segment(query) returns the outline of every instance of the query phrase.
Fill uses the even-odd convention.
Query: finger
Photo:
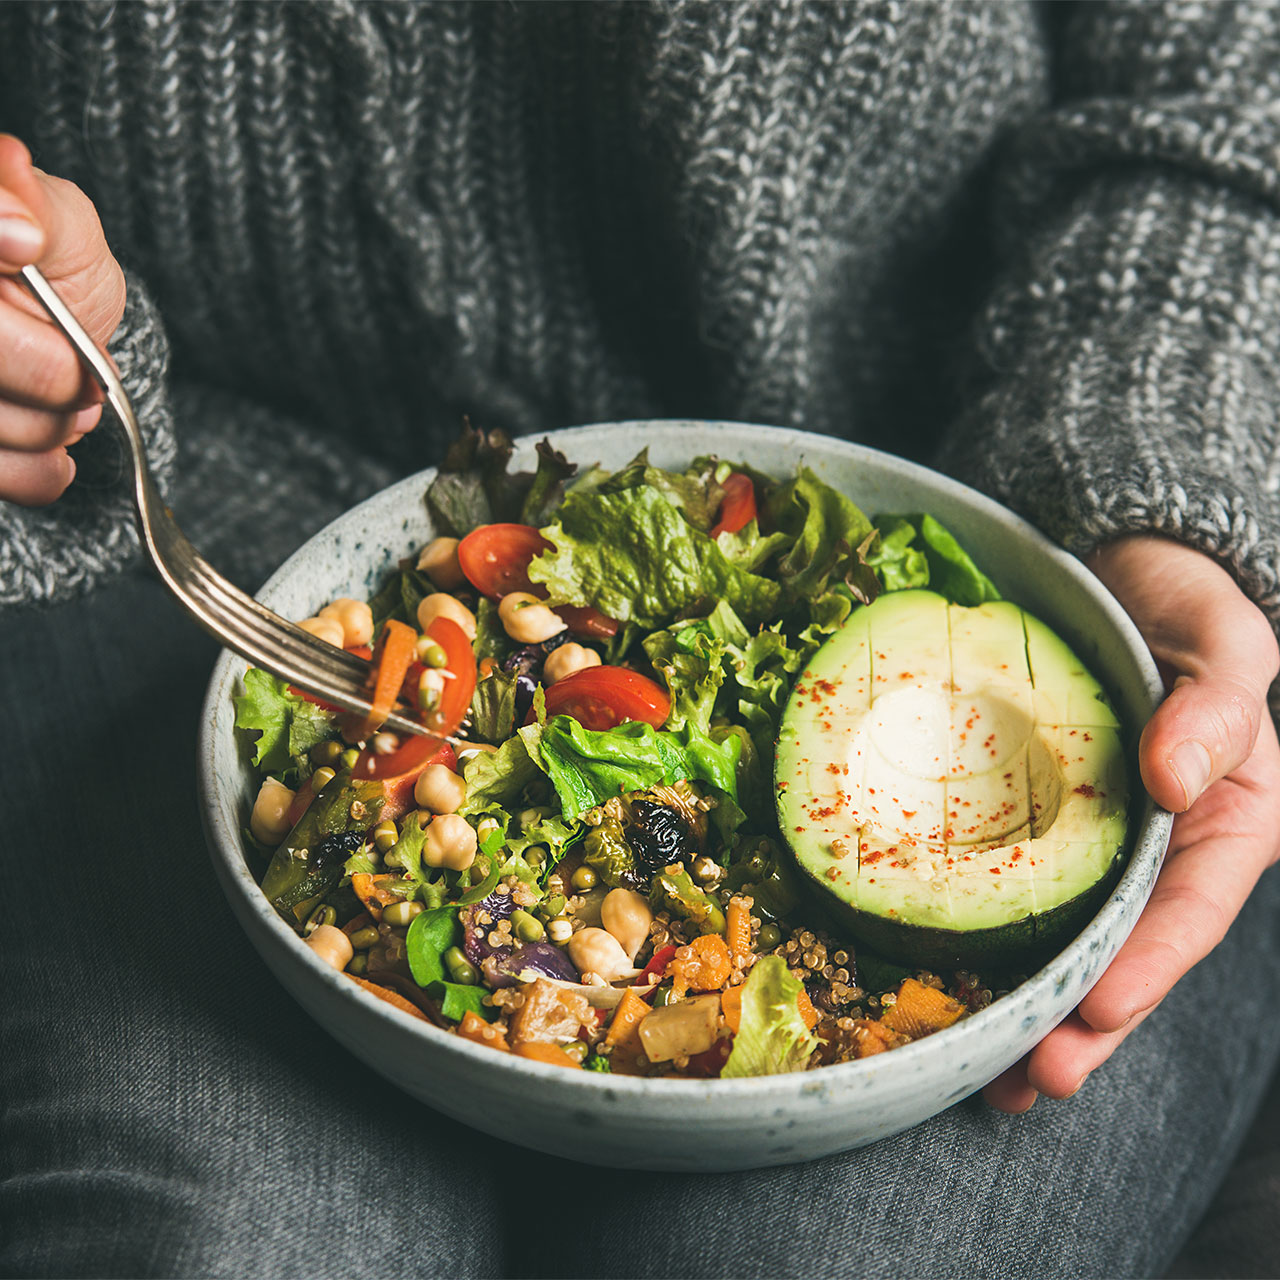
[[[63,448],[40,454],[0,450],[0,500],[12,502],[23,506],[40,506],[49,504],[59,498],[74,478],[76,465]]]
[[[22,261],[38,260],[43,273],[62,286],[64,299],[96,342],[103,343],[112,334],[123,313],[125,290],[123,274],[108,249],[97,214],[91,201],[73,183],[35,170],[26,146],[14,136],[0,134],[0,188],[19,203],[43,230],[45,242],[38,258]],[[12,288],[2,298],[33,315],[44,315],[37,303],[11,280],[0,282]]]
[[[102,404],[94,405],[78,410],[51,412],[0,401],[0,449],[26,453],[45,453],[74,444],[96,425],[102,414]]]
[[[6,188],[0,187],[0,272],[13,273],[23,266],[38,260],[45,248],[45,233],[28,207]]]
[[[76,353],[61,332],[44,320],[0,305],[0,401],[7,400],[39,410],[66,413],[100,401],[100,389],[85,372]],[[0,447],[27,447],[5,436],[0,426]]]
[[[1135,1016],[1124,1028],[1111,1032],[1099,1032],[1088,1024],[1077,1012],[1073,1012],[1032,1051],[1027,1061],[1026,1073],[1029,1085],[1048,1098],[1063,1100],[1077,1093],[1092,1072],[1105,1063],[1120,1045],[1150,1013],[1149,1009]]]
[[[984,1100],[995,1109],[1011,1114],[1022,1114],[1031,1108],[1038,1096],[1037,1092],[1029,1083],[1027,1077],[1028,1058],[1024,1057],[983,1088]]]

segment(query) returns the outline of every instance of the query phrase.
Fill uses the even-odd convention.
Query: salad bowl
[[[217,876],[249,940],[281,983],[336,1040],[403,1091],[473,1127],[554,1155],[617,1167],[678,1170],[731,1170],[797,1162],[867,1144],[919,1123],[975,1092],[1026,1053],[1075,1007],[1117,953],[1147,901],[1164,855],[1172,818],[1144,795],[1133,810],[1128,862],[1112,893],[1076,938],[1034,975],[985,1009],[923,1040],[869,1058],[792,1074],[741,1079],[667,1080],[564,1070],[468,1042],[374,999],[307,949],[264,897],[246,862],[242,834],[253,799],[252,770],[234,728],[233,696],[246,664],[225,652],[215,666],[204,708],[199,753],[202,816]],[[664,420],[587,426],[550,433],[551,444],[581,466],[622,467],[643,446],[657,466],[681,468],[700,453],[745,460],[762,472],[786,477],[801,462],[868,511],[927,511],[949,528],[1004,595],[1051,625],[1102,680],[1126,728],[1133,778],[1136,737],[1161,697],[1161,683],[1146,646],[1119,604],[1083,566],[1006,508],[938,473],[874,450],[792,430],[732,423]],[[308,617],[325,599],[371,596],[386,573],[434,535],[422,496],[434,472],[426,471],[402,480],[334,521],[296,552],[263,587],[259,599],[286,617]],[[517,441],[514,465],[534,465],[533,437]]]

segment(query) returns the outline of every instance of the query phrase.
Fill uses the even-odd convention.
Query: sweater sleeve
[[[107,408],[98,427],[73,448],[78,474],[64,497],[45,508],[23,508],[0,502],[0,611],[22,606],[54,604],[87,592],[140,554],[132,500],[132,474],[123,437],[111,411]],[[168,347],[160,319],[141,282],[127,271],[127,298],[124,316],[109,345],[143,433],[152,472],[163,495],[172,477],[175,444],[167,385]]]
[[[942,466],[1018,510],[1079,555],[1128,532],[1167,535],[1207,553],[1280,625],[1280,86],[1280,13],[1268,5],[1097,3],[1054,9],[1055,101],[1013,143],[998,176],[998,242],[1007,246],[1002,272],[979,318],[977,378],[941,458]]]

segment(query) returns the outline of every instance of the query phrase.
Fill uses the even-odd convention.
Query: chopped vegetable
[[[913,1039],[917,1039],[950,1026],[962,1016],[965,1007],[943,992],[909,977],[903,981],[899,988],[895,1002],[885,1010],[881,1020],[884,1025]]]
[[[758,961],[751,971],[741,995],[741,1018],[733,1049],[722,1072],[724,1078],[777,1074],[803,1070],[818,1044],[801,1015],[798,1000],[803,988],[790,973],[781,957],[767,956]]]

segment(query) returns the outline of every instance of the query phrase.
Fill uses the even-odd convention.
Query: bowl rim
[[[586,1088],[611,1091],[618,1099],[654,1096],[676,1100],[740,1097],[792,1089],[800,1093],[819,1092],[884,1072],[886,1057],[902,1070],[941,1047],[960,1053],[966,1043],[981,1040],[995,1023],[1015,1016],[1016,1008],[1064,986],[1076,958],[1097,950],[1135,891],[1147,901],[1163,860],[1173,817],[1147,796],[1141,806],[1125,869],[1102,905],[1066,947],[1000,999],[946,1029],[885,1054],[787,1074],[727,1079],[667,1079],[578,1071],[571,1077]],[[198,748],[198,793],[206,840],[225,892],[243,890],[241,900],[261,930],[257,941],[283,946],[332,992],[366,1016],[390,1018],[391,1024],[430,1045],[481,1065],[537,1080],[566,1082],[565,1069],[493,1051],[375,999],[298,943],[297,935],[269,905],[249,870],[239,832],[228,833],[218,818],[216,783],[212,766],[217,725],[225,720],[224,700],[248,664],[225,648],[216,659],[202,706]],[[690,428],[727,438],[755,435],[794,446],[799,454],[815,439],[845,455],[925,481],[991,519],[1013,524],[1034,549],[1096,600],[1111,625],[1120,633],[1143,675],[1149,716],[1163,696],[1163,684],[1144,640],[1119,602],[1084,565],[1018,514],[979,491],[929,467],[862,444],[792,428],[723,420],[652,418],[588,424],[520,436],[513,440],[518,450],[544,438],[569,456],[576,442],[604,431],[637,432],[646,427]],[[394,489],[417,487],[424,491],[437,469],[430,466],[400,478],[339,515],[297,547],[254,593],[260,600],[293,575],[311,544],[339,523],[356,522],[361,512],[375,510]],[[703,440],[692,447],[690,457],[707,451]]]

